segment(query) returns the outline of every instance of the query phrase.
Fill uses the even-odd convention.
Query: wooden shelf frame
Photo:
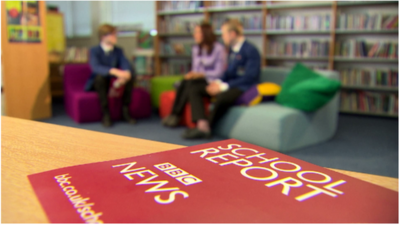
[[[276,30],[268,29],[264,32],[268,35],[311,35],[315,34],[320,35],[327,35],[331,33],[331,31],[329,30],[288,30],[278,29]]]
[[[336,29],[335,32],[337,34],[398,34],[398,29],[381,29],[377,30],[371,29]]]
[[[195,9],[181,10],[161,11],[157,10],[157,15],[174,15],[191,14],[197,14],[195,13],[199,14],[204,13],[205,9],[203,8],[198,8],[200,9]]]
[[[398,118],[398,115],[394,114],[386,113],[379,113],[371,112],[367,112],[356,110],[350,110],[340,109],[339,113],[354,114],[361,115],[376,116],[385,117]]]
[[[328,61],[329,59],[329,57],[327,56],[316,56],[304,57],[294,56],[284,55],[280,56],[276,55],[269,55],[264,58],[271,60],[291,60],[308,61]]]
[[[211,12],[223,12],[240,11],[258,11],[264,8],[265,8],[264,4],[260,4],[260,5],[241,6],[237,6],[223,7],[218,7],[212,6],[208,7],[208,11]]]
[[[377,91],[394,92],[398,92],[398,87],[386,86],[376,86],[358,85],[344,85],[342,84],[341,88],[343,89],[356,90],[360,90]]]
[[[394,1],[340,1],[339,3],[338,1],[338,6],[371,6],[376,5],[389,4],[393,4],[396,2]]]
[[[334,56],[333,59],[334,61],[339,62],[366,62],[371,63],[369,62],[384,63],[397,63],[398,61],[398,59],[389,58],[373,57],[348,57]]]
[[[266,7],[269,9],[284,9],[303,8],[312,8],[331,7],[334,1],[327,1],[323,2],[304,2],[296,3],[282,3],[266,4]]]

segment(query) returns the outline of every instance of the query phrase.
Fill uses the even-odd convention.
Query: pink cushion
[[[130,115],[134,118],[143,118],[148,117],[152,114],[152,109],[150,95],[145,89],[141,88],[134,88],[132,92],[132,98],[131,103],[129,107]]]
[[[79,92],[74,92],[70,95],[72,107],[71,117],[78,123],[89,122],[95,122],[101,120],[102,116],[100,101],[96,92],[87,92],[81,91]],[[132,92],[132,100],[129,106],[129,110],[130,114],[133,118],[143,118],[151,116],[151,106],[150,95],[144,90],[140,88],[135,88]],[[111,119],[115,121],[122,118],[122,98],[109,98],[109,107]]]
[[[73,108],[73,112],[75,120],[79,123],[86,122],[91,122],[100,121],[102,117],[100,102],[97,92],[75,92],[71,94]],[[113,120],[119,120],[121,117],[121,108],[122,106],[121,99],[115,98],[109,98],[109,105],[110,115]]]

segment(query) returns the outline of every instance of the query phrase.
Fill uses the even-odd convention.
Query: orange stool
[[[176,91],[166,91],[162,93],[160,97],[160,101],[159,114],[161,118],[164,118],[170,114],[175,100],[176,95]],[[184,113],[183,111],[182,116],[180,124],[186,126],[190,128],[192,128],[196,127],[196,124],[192,122],[192,117],[190,104],[188,102],[185,106]],[[207,116],[209,112],[209,110],[208,110],[210,103],[209,99],[205,98],[204,99],[204,103],[206,114]]]

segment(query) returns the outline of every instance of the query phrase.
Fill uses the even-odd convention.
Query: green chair
[[[159,101],[161,93],[165,91],[175,90],[173,85],[174,83],[183,79],[183,75],[162,75],[164,76],[160,76],[152,78],[151,81],[150,95],[151,95],[152,106],[155,108],[159,108]]]

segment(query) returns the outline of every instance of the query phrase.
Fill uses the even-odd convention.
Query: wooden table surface
[[[27,175],[69,166],[123,158],[164,151],[179,148],[183,146],[140,139],[61,126],[27,120],[18,119],[2,116],[1,121],[1,154],[2,191],[1,195],[2,213],[1,223],[44,223],[48,221],[28,181]],[[373,183],[394,190],[398,191],[398,179],[380,176],[333,169],[335,171]]]

